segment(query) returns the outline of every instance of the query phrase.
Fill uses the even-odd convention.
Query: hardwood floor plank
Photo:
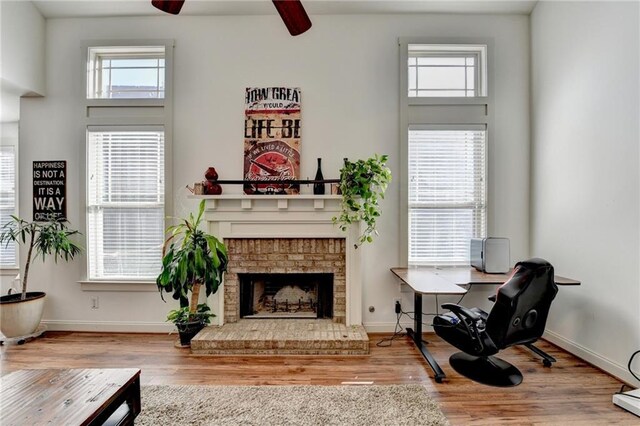
[[[501,357],[517,366],[524,375],[524,383],[514,388],[497,388],[481,385],[464,378],[451,369],[447,358],[457,350],[432,334],[427,336],[428,347],[448,376],[443,384],[434,383],[431,371],[419,352],[407,338],[395,340],[390,347],[378,347],[375,343],[387,335],[371,333],[371,354],[367,356],[193,356],[188,349],[178,349],[173,346],[176,335],[150,334],[47,332],[43,337],[19,346],[1,346],[0,351],[0,374],[4,375],[20,369],[71,368],[141,368],[141,385],[182,384],[223,385],[339,385],[343,382],[371,381],[375,384],[423,383],[441,405],[444,412],[453,425],[486,425],[507,424],[530,425],[639,425],[640,421],[637,417],[613,405],[610,397],[621,387],[621,382],[547,342],[539,342],[538,346],[559,360],[550,368],[544,368],[540,360],[527,349],[520,347],[510,348],[500,353]]]

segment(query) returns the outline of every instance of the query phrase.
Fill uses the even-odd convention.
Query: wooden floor
[[[501,357],[517,366],[524,374],[524,383],[514,388],[496,388],[480,385],[460,376],[451,369],[447,360],[455,349],[434,335],[428,335],[429,347],[449,378],[443,384],[436,384],[428,366],[407,338],[397,340],[389,347],[379,347],[375,344],[383,335],[371,334],[371,354],[367,356],[246,356],[227,357],[191,355],[188,349],[174,349],[175,335],[47,332],[43,337],[20,346],[1,346],[0,370],[2,375],[19,369],[127,367],[140,368],[142,385],[159,384],[262,385],[339,385],[343,382],[371,381],[375,384],[417,383],[426,385],[441,405],[443,411],[453,425],[541,424],[576,425],[640,424],[639,418],[613,405],[611,396],[622,384],[608,375],[546,342],[537,345],[558,359],[552,368],[544,368],[539,360],[525,349],[519,347],[503,350]]]

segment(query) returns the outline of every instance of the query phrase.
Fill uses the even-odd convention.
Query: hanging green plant
[[[392,178],[391,171],[386,165],[388,155],[376,155],[366,160],[358,160],[354,163],[345,158],[343,167],[340,171],[340,188],[342,195],[341,214],[333,218],[333,222],[339,226],[341,230],[346,232],[353,223],[361,222],[366,226],[355,245],[356,249],[364,243],[373,241],[373,234],[378,235],[376,228],[376,220],[381,214],[379,200],[384,198],[385,191]]]

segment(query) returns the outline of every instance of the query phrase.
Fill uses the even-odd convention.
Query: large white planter
[[[26,336],[34,333],[40,323],[43,312],[45,297],[45,292],[26,292],[26,300],[20,300],[20,293],[0,297],[0,330],[4,336],[8,338]]]

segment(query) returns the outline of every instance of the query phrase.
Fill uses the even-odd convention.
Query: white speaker
[[[474,238],[470,240],[470,261],[471,265],[480,271],[488,273],[505,273],[509,271],[511,267],[510,258],[510,243],[508,238],[502,238],[491,237],[482,239]]]

